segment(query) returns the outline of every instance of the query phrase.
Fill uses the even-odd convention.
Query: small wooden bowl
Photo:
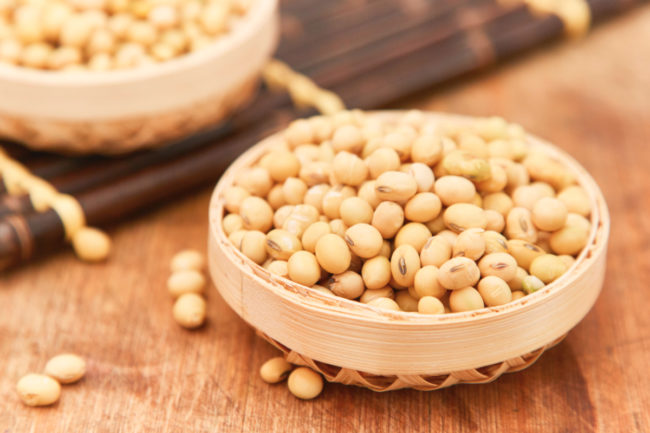
[[[213,281],[226,302],[246,321],[283,352],[290,362],[306,365],[321,373],[330,381],[357,385],[380,391],[408,388],[432,390],[460,383],[487,383],[506,372],[518,371],[533,363],[545,350],[560,341],[591,309],[603,285],[609,226],[609,217],[605,201],[595,181],[573,158],[547,142],[533,136],[528,137],[531,145],[540,148],[569,167],[592,200],[592,228],[588,243],[568,272],[541,290],[505,305],[468,312],[436,315],[381,310],[358,302],[330,296],[271,274],[241,254],[227,238],[221,224],[224,213],[223,191],[233,184],[236,173],[258,160],[281,136],[276,134],[256,145],[236,160],[217,184],[210,203],[209,265]],[[430,120],[450,119],[467,122],[470,118],[429,113]],[[394,119],[401,112],[375,112],[368,115]]]
[[[217,123],[252,99],[257,89],[261,70],[274,51],[278,38],[277,0],[257,1],[235,29],[209,46],[190,54],[158,64],[133,69],[102,72],[50,72],[0,64],[0,137],[16,140],[34,149],[60,151],[67,153],[93,153],[116,154],[159,145],[180,138]]]

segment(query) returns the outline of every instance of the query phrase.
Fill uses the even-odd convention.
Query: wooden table
[[[524,372],[507,375],[490,385],[458,386],[435,392],[400,391],[382,394],[330,383],[318,400],[307,402],[296,400],[283,385],[269,386],[260,381],[257,370],[264,361],[277,353],[226,306],[214,289],[209,290],[209,323],[197,333],[180,329],[171,318],[171,302],[165,287],[170,256],[183,247],[205,248],[209,189],[112,230],[115,242],[114,255],[107,264],[89,265],[78,263],[69,251],[0,277],[0,432],[191,432],[352,431],[383,432],[429,431],[570,432],[650,432],[650,320],[647,281],[650,276],[650,55],[650,7],[646,7],[599,28],[585,41],[555,46],[447,88],[423,95],[401,105],[479,115],[496,114],[523,124],[526,128],[563,146],[591,171],[605,193],[613,216],[606,287],[593,310],[564,341]],[[41,370],[49,357],[68,350],[85,356],[90,371],[81,383],[64,387],[60,403],[48,408],[23,407],[15,392],[15,383],[24,373]]]

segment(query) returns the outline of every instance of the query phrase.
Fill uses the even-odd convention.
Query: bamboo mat
[[[281,0],[282,40],[276,56],[318,83],[340,95],[348,107],[371,109],[384,107],[400,99],[462,77],[562,38],[565,32],[563,21],[555,14],[537,14],[518,1],[477,0]],[[242,152],[266,135],[283,127],[293,118],[311,115],[312,111],[295,109],[288,95],[262,87],[253,103],[226,123],[161,148],[120,157],[68,157],[29,150],[15,143],[0,143],[9,154],[27,166],[34,174],[51,182],[59,191],[75,196],[79,201],[91,226],[102,226],[123,221],[133,214],[215,182],[228,165]],[[46,255],[64,245],[64,229],[55,211],[35,212],[26,196],[9,196],[0,181],[0,270]],[[643,2],[639,0],[587,0],[594,24]]]

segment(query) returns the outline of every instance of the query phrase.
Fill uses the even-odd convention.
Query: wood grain
[[[650,276],[650,194],[650,147],[650,74],[650,25],[650,7],[645,7],[597,29],[589,38],[573,44],[557,46],[444,89],[425,94],[401,104],[474,115],[499,114],[560,145],[590,170],[603,189],[612,214],[612,231],[605,288],[591,313],[565,340],[526,371],[504,376],[490,385],[460,386],[437,392],[401,391],[381,394],[339,385],[328,385],[320,398],[311,402],[297,401],[283,385],[269,386],[260,381],[256,369],[276,352],[231,312],[213,289],[209,293],[209,323],[197,333],[181,330],[171,321],[171,302],[164,287],[169,259],[177,250],[189,246],[203,248],[206,242],[209,189],[200,190],[192,197],[134,219],[132,223],[112,231],[116,250],[109,264],[80,265],[68,251],[0,277],[0,432],[84,432],[347,431],[376,432],[436,431],[457,432],[485,431],[542,432],[650,432],[650,382],[646,370],[650,359],[650,318],[646,284]],[[75,351],[88,359],[89,373],[81,383],[64,388],[61,401],[51,408],[24,408],[14,392],[15,382],[25,373],[42,369],[48,357],[63,351]]]

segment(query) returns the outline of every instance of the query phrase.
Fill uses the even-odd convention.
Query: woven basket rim
[[[262,286],[289,301],[309,310],[325,310],[334,317],[342,317],[349,318],[352,314],[355,319],[372,324],[383,325],[387,323],[408,328],[415,326],[427,327],[457,323],[475,323],[501,318],[510,313],[524,309],[529,309],[545,299],[561,291],[585,273],[589,267],[588,263],[595,254],[595,250],[605,248],[609,234],[609,215],[603,194],[593,178],[574,158],[556,146],[532,134],[526,134],[531,145],[542,148],[552,156],[567,166],[576,177],[578,182],[590,196],[592,203],[591,220],[592,226],[587,244],[569,270],[559,278],[539,291],[499,307],[487,307],[474,311],[427,315],[414,312],[392,311],[381,309],[353,300],[325,295],[314,289],[296,283],[271,273],[242,254],[229,240],[224,231],[221,223],[225,208],[221,197],[224,189],[232,184],[238,170],[258,160],[273,143],[281,139],[282,130],[264,139],[239,156],[231,165],[218,182],[212,195],[209,208],[210,234],[224,247],[224,251],[230,258],[232,263],[251,275],[254,280]],[[428,111],[423,111],[427,118],[441,120],[445,119],[466,122],[476,119],[476,117]],[[394,119],[407,110],[385,110],[381,111],[367,111],[366,115],[389,119]]]

